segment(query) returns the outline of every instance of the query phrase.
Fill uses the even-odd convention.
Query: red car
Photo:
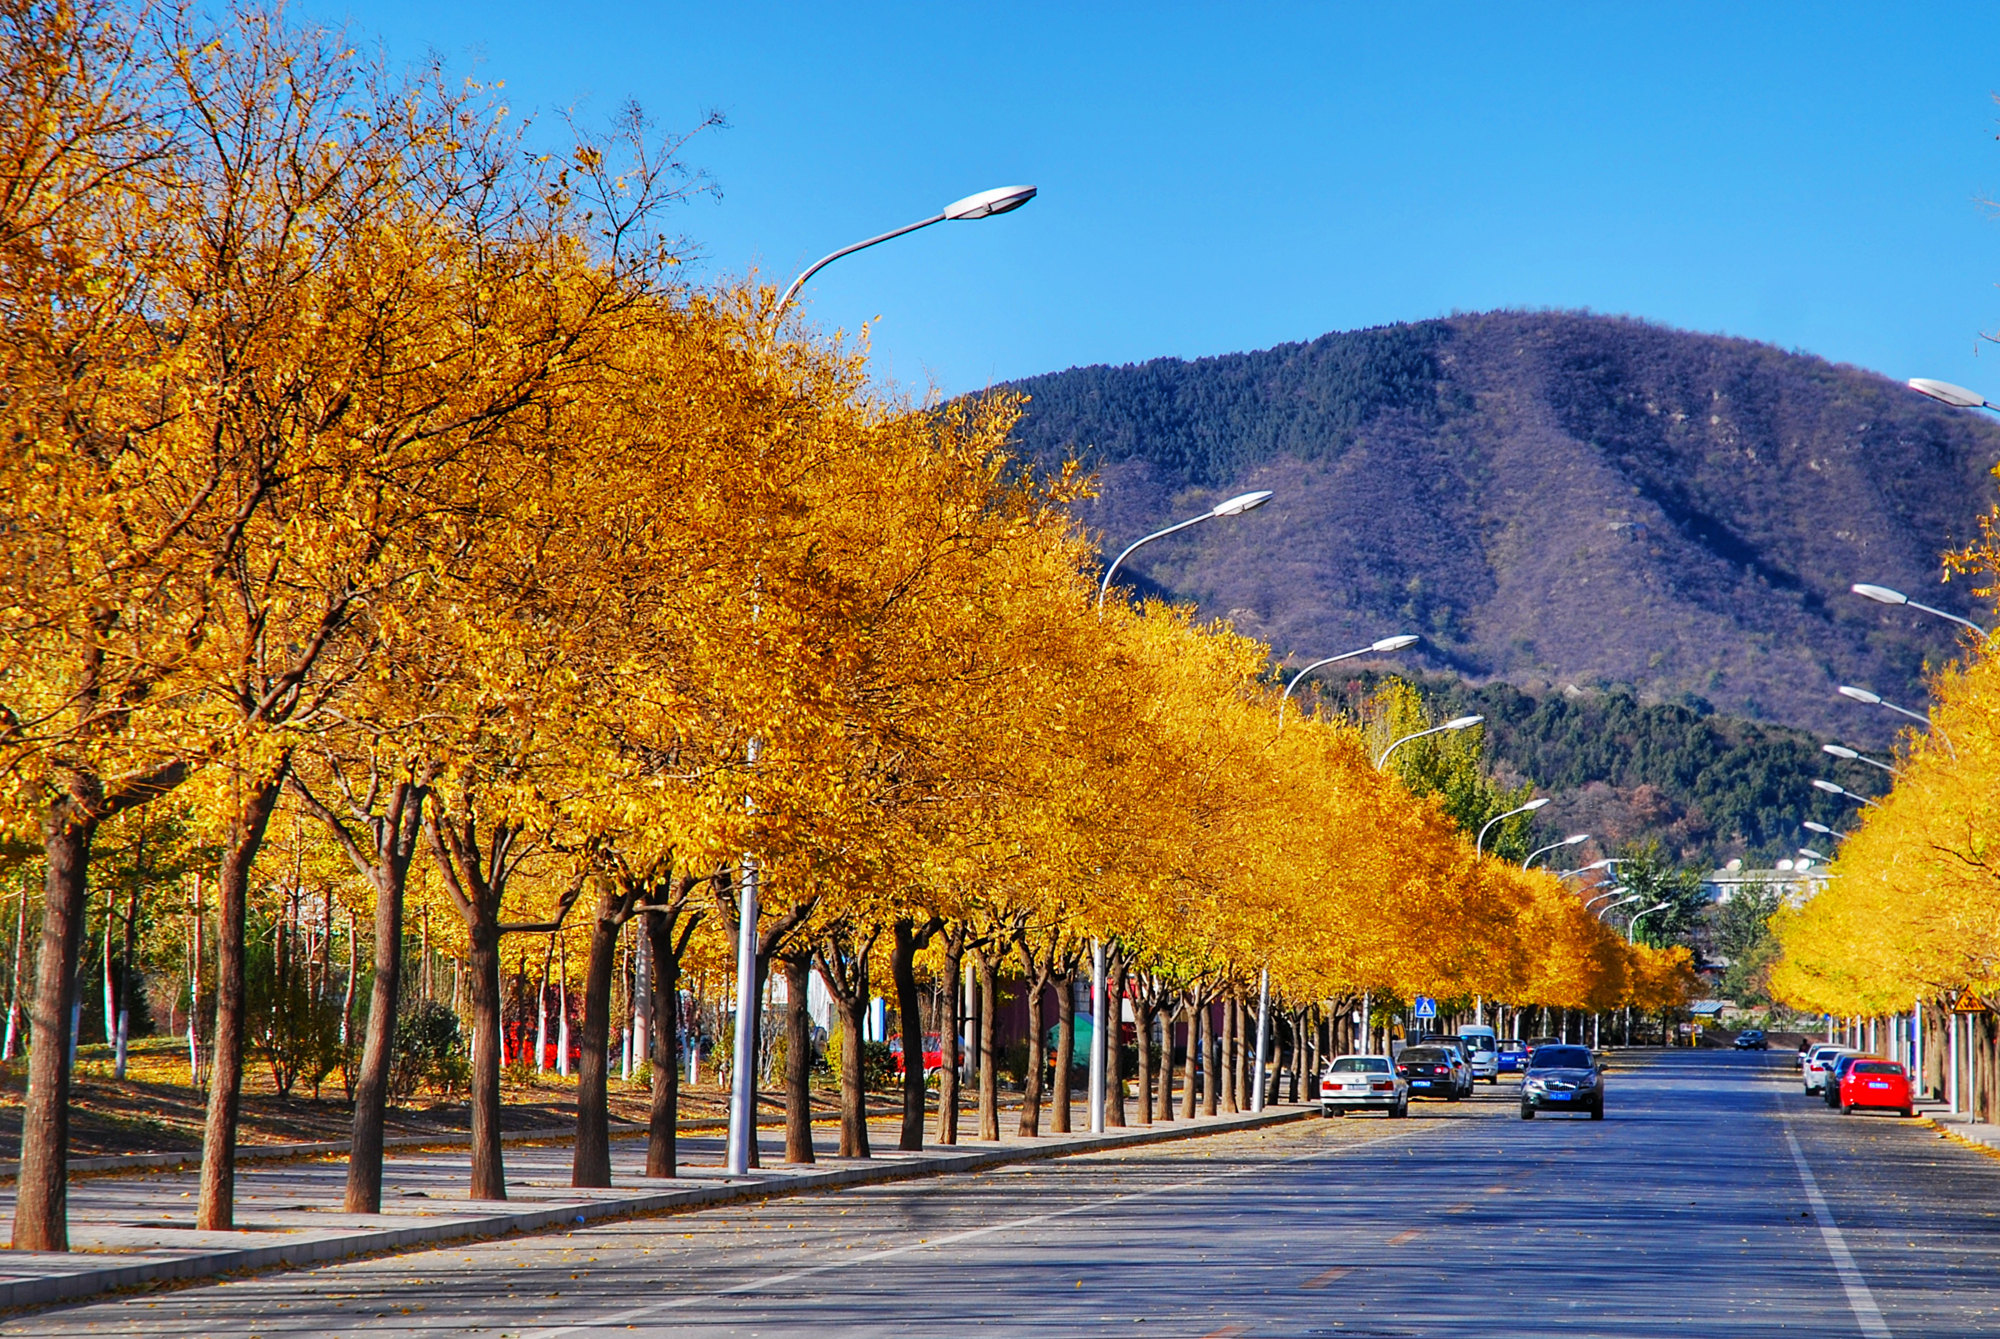
[[[923,1056],[924,1072],[927,1077],[933,1072],[942,1067],[943,1061],[941,1038],[939,1034],[928,1033],[923,1036]],[[888,1044],[897,1072],[902,1073],[905,1069],[901,1037],[893,1037]]]
[[[1873,1056],[1853,1060],[1839,1084],[1839,1106],[1844,1115],[1865,1107],[1888,1108],[1907,1118],[1913,1114],[1913,1100],[1909,1076],[1904,1064]]]

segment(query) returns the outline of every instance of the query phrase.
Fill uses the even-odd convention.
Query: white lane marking
[[[1787,1125],[1784,1131],[1785,1137],[1822,1235],[1823,1240],[1840,1277],[1852,1310],[1863,1334],[1873,1339],[1891,1339],[1890,1331],[1839,1229],[1808,1165],[1799,1142]]]
[[[591,1329],[629,1326],[639,1319],[725,1297],[759,1291],[825,1273],[873,1263],[921,1251],[934,1250],[997,1233],[1029,1227],[1113,1203],[1129,1203],[1310,1159],[1331,1157],[1456,1128],[1458,1123],[1439,1122],[1331,1150],[1318,1150],[1269,1162],[1261,1162],[1143,1191],[1107,1195],[1062,1209],[867,1253],[637,1307],[611,1315],[525,1334],[520,1339],[554,1339]]]

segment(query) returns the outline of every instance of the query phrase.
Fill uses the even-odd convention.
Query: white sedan
[[[1406,1080],[1397,1074],[1390,1057],[1375,1055],[1345,1055],[1334,1058],[1322,1071],[1319,1082],[1319,1100],[1323,1117],[1342,1115],[1351,1110],[1379,1109],[1392,1117],[1407,1117],[1409,1106],[1409,1088]]]
[[[1827,1080],[1827,1075],[1837,1060],[1842,1056],[1855,1053],[1848,1048],[1831,1044],[1815,1045],[1807,1055],[1803,1068],[1803,1084],[1806,1095],[1821,1092]]]

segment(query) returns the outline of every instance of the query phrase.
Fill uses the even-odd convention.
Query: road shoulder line
[[[1784,1118],[1784,1136],[1824,1242],[1841,1281],[1851,1308],[1863,1334],[1872,1339],[1891,1339],[1890,1331],[1817,1183],[1788,1119]]]

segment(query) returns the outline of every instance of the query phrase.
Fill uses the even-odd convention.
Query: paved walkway
[[[194,1228],[199,1168],[76,1177],[69,1186],[70,1253],[0,1253],[0,1308],[41,1304],[143,1284],[321,1261],[512,1232],[533,1232],[598,1220],[851,1185],[875,1183],[1282,1123],[1313,1114],[1311,1108],[1291,1107],[1109,1132],[927,1147],[922,1154],[895,1152],[896,1124],[871,1126],[872,1160],[837,1159],[837,1130],[815,1127],[816,1166],[770,1165],[744,1178],[723,1173],[724,1141],[720,1133],[681,1136],[681,1177],[671,1180],[644,1178],[644,1136],[613,1137],[613,1188],[599,1191],[570,1187],[570,1143],[512,1144],[504,1151],[508,1202],[469,1200],[469,1155],[463,1148],[394,1153],[385,1160],[383,1214],[369,1217],[341,1212],[346,1170],[344,1159],[239,1164],[234,1232],[201,1232]],[[760,1143],[767,1162],[783,1151],[766,1130]],[[12,1218],[12,1186],[0,1190],[0,1213]]]

